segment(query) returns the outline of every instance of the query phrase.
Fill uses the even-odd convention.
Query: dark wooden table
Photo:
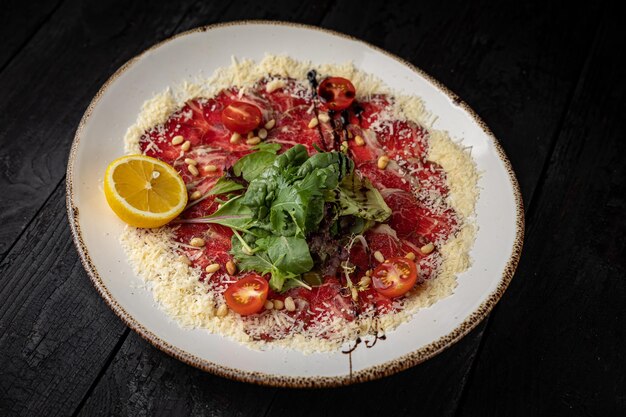
[[[260,2],[187,0],[156,5],[152,0],[130,5],[121,0],[46,0],[35,4],[14,0],[0,2],[0,415],[50,416],[63,415],[214,415],[271,416],[370,415],[525,416],[546,415],[609,416],[626,414],[626,173],[625,84],[620,60],[626,58],[626,35],[616,12],[590,3],[587,8],[558,7],[547,2],[423,1],[416,4],[391,0],[368,6],[359,1],[292,2],[284,0]],[[526,206],[527,228],[525,249],[514,281],[489,317],[460,342],[426,363],[385,379],[338,389],[294,390],[262,387],[230,381],[192,368],[162,353],[125,327],[98,296],[82,267],[71,239],[65,212],[64,185],[67,155],[78,122],[97,89],[120,65],[149,46],[172,35],[200,25],[249,18],[289,20],[330,28],[364,39],[414,63],[455,91],[486,120],[504,146],[517,172]]]

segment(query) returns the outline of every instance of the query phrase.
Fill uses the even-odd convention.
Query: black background
[[[620,64],[626,57],[626,37],[617,12],[592,1],[582,8],[540,0],[531,2],[439,1],[412,3],[392,0],[369,4],[359,1],[290,2],[210,1],[151,2],[48,0],[35,3],[11,0],[0,3],[0,415],[54,416],[59,415],[153,415],[280,416],[370,415],[521,416],[546,415],[606,416],[626,414],[625,306],[626,302],[625,199],[624,71]],[[252,18],[294,21],[334,29],[360,38],[405,58],[441,81],[472,106],[495,132],[512,161],[521,185],[527,215],[525,247],[515,278],[493,313],[464,339],[430,361],[385,379],[342,388],[317,390],[278,389],[238,383],[208,374],[183,364],[156,349],[127,328],[101,300],[84,271],[72,243],[65,213],[64,178],[70,144],[81,116],[98,88],[124,62],[153,44],[179,32],[204,24]]]

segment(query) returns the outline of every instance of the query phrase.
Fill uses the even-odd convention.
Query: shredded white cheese
[[[438,271],[437,275],[417,288],[411,296],[393,302],[402,310],[394,314],[376,315],[373,309],[359,315],[358,319],[352,322],[322,314],[314,325],[304,331],[302,322],[298,322],[282,311],[270,310],[244,320],[238,315],[230,312],[224,317],[217,317],[218,307],[224,303],[223,296],[200,281],[201,271],[190,267],[180,260],[176,245],[172,243],[172,230],[167,227],[156,230],[146,230],[127,227],[120,240],[138,276],[142,278],[151,290],[155,300],[164,311],[183,327],[204,328],[255,348],[262,348],[267,342],[253,340],[255,335],[268,334],[277,338],[270,345],[299,350],[306,353],[336,350],[346,342],[382,329],[389,331],[408,320],[418,309],[429,306],[452,293],[456,285],[456,276],[470,266],[469,252],[475,237],[474,211],[479,192],[477,186],[479,176],[470,154],[443,131],[429,130],[429,150],[428,159],[438,164],[445,170],[450,191],[447,199],[458,214],[462,225],[459,231],[438,248],[442,256],[439,265],[433,265]],[[342,76],[351,80],[357,91],[357,98],[368,99],[375,94],[387,94],[395,98],[393,114],[381,115],[379,125],[371,130],[381,129],[386,120],[411,120],[429,129],[435,120],[418,97],[394,94],[377,78],[358,69],[351,64],[317,66],[284,56],[268,55],[258,63],[250,60],[237,61],[233,58],[231,66],[219,69],[208,79],[193,83],[186,81],[153,97],[144,104],[135,124],[128,129],[125,138],[126,152],[140,153],[139,142],[144,132],[160,124],[192,98],[210,98],[223,89],[235,86],[243,90],[263,78],[268,78],[267,91],[284,87],[281,77],[288,77],[305,82],[308,70],[314,68],[322,75]]]

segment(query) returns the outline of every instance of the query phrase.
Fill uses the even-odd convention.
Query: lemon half
[[[143,228],[153,228],[163,226],[178,216],[186,206],[188,197],[184,181],[174,168],[168,164],[157,159],[143,155],[129,155],[117,159],[110,163],[105,173],[104,184],[104,192],[108,203],[114,212],[126,223],[133,226]]]

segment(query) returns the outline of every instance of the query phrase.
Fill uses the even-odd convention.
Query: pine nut
[[[384,155],[380,157],[379,158],[377,164],[378,168],[382,170],[386,168],[389,162],[389,157],[385,155]]]
[[[222,317],[226,316],[228,312],[228,308],[226,304],[221,304],[217,310],[217,313],[216,313],[218,317]]]
[[[357,146],[364,146],[365,144],[364,138],[359,135],[358,135],[354,138]]]
[[[171,144],[175,146],[180,144],[183,143],[184,139],[184,137],[180,135],[178,135],[172,138]]]
[[[184,152],[189,151],[191,145],[190,141],[186,141],[182,144],[181,148]]]
[[[256,145],[260,143],[261,141],[262,140],[258,137],[253,137],[249,139],[247,139],[246,143],[249,145]]]
[[[272,119],[268,121],[264,126],[265,129],[268,130],[272,129],[275,125],[276,123],[275,119]]]
[[[382,263],[386,260],[385,259],[383,255],[380,251],[375,251],[374,253],[374,257],[378,262]]]
[[[249,133],[248,131],[247,138],[248,139],[252,139],[250,138],[254,137],[254,133],[255,132],[251,131]]]
[[[220,265],[217,263],[212,263],[214,264],[207,265],[205,269],[206,272],[209,273],[213,273],[217,272],[220,268]]]
[[[435,248],[433,243],[431,242],[421,247],[420,250],[423,254],[430,254],[434,249]]]
[[[226,269],[229,275],[235,275],[237,271],[237,268],[234,262],[231,260],[226,263]]]
[[[189,165],[194,165],[195,167],[198,163],[197,161],[191,158],[186,158],[185,157],[184,162]]]
[[[210,164],[205,166],[201,169],[206,172],[214,172],[218,170],[218,167],[215,165]]]
[[[262,128],[258,130],[258,137],[263,140],[267,138],[268,134],[267,130],[264,128]]]
[[[242,138],[240,134],[235,132],[236,133],[233,133],[230,139],[230,143],[233,144],[234,144],[238,143],[241,139]]]
[[[205,244],[205,240],[201,238],[197,237],[195,237],[190,240],[190,245],[196,247],[203,247]]]
[[[197,168],[193,165],[188,165],[187,167],[189,171],[192,175],[197,176],[199,175],[199,172]]]
[[[360,286],[364,287],[368,286],[371,282],[371,277],[367,275],[365,275],[360,279],[359,284]]]
[[[365,275],[369,277],[369,275],[370,277],[372,272],[371,270],[367,270],[365,273]]]
[[[187,256],[183,255],[182,254],[179,258],[180,261],[187,265],[191,265],[191,261],[190,260]]]
[[[290,297],[285,298],[284,303],[285,309],[290,312],[295,311],[296,307],[293,298],[289,296]]]
[[[272,310],[274,307],[274,303],[270,300],[266,300],[264,304],[264,308],[267,310]]]
[[[405,257],[406,259],[413,260],[417,257],[416,256],[413,252],[410,252],[405,255]]]
[[[190,199],[192,200],[196,200],[200,198],[202,195],[202,193],[200,191],[196,190],[190,195]]]
[[[319,121],[325,123],[329,122],[330,120],[330,118],[328,114],[326,113],[320,113],[318,116]]]
[[[284,306],[284,304],[282,300],[273,300],[274,309],[278,310],[282,310]]]
[[[314,128],[318,125],[319,121],[315,116],[314,118],[312,118],[308,124],[308,128]]]

